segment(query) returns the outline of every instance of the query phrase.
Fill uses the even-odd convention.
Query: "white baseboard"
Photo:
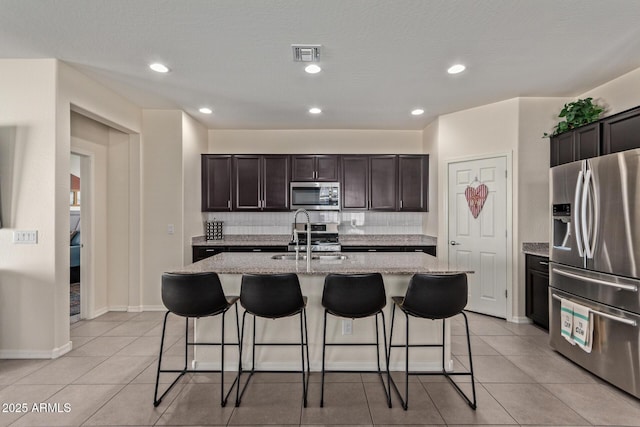
[[[72,342],[70,341],[64,345],[50,350],[0,350],[0,359],[55,359],[71,351],[72,347]]]
[[[89,320],[94,319],[108,312],[109,310],[109,308],[108,307],[104,307],[99,309],[94,310],[90,317],[88,316],[85,318]]]
[[[141,306],[141,310],[139,311],[165,311],[168,309],[163,305],[143,305],[145,306]]]
[[[522,324],[528,324],[532,323],[532,320],[525,316],[513,316],[509,321],[513,323]]]
[[[125,312],[129,311],[128,310],[128,306],[109,306],[108,311]]]
[[[142,312],[142,306],[128,306],[126,310],[126,311],[131,312]]]

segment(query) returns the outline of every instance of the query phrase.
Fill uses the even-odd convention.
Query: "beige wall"
[[[439,171],[438,162],[439,158],[438,141],[439,119],[437,119],[424,129],[422,133],[423,153],[429,154],[429,174],[428,201],[429,211],[425,216],[423,223],[423,233],[427,235],[434,236],[438,236],[438,169]]]
[[[209,153],[226,154],[241,153],[302,153],[318,154],[365,153],[380,154],[384,153],[395,154],[417,154],[422,153],[422,131],[333,130],[209,130]]]
[[[56,126],[55,105],[56,61],[48,59],[40,60],[0,60],[0,177],[3,227],[0,231],[0,330],[0,357],[48,357],[66,351],[65,346],[68,342],[68,313],[69,295],[67,290],[67,335],[65,340],[55,321],[59,304],[52,303],[56,298],[56,232],[67,235],[67,266],[69,258],[68,239],[69,151],[65,161],[67,186],[65,217],[67,221],[63,229],[56,229],[56,218],[54,214],[56,193]],[[38,245],[18,245],[11,243],[14,230],[38,230]]]
[[[203,219],[201,208],[201,154],[208,151],[208,136],[207,129],[187,114],[182,112],[182,118],[183,182],[183,204],[184,208],[183,229],[183,261],[185,265],[192,262],[191,237],[204,235]]]
[[[626,74],[588,91],[578,96],[578,98],[582,98],[591,97],[601,105],[606,107],[605,111],[603,115],[607,116],[618,113],[637,106],[640,104],[640,67]]]
[[[449,162],[505,154],[517,160],[518,149],[519,99],[512,99],[496,103],[441,116],[432,124],[425,129],[424,145],[437,159],[437,220],[438,253],[440,258],[448,260],[448,236],[446,212],[447,207],[448,181],[447,171]],[[518,238],[518,217],[511,213],[511,238],[514,245],[508,245],[508,261],[513,260],[517,263],[517,251],[515,244]],[[510,276],[507,280],[507,290],[517,288],[517,264],[507,264]],[[514,300],[507,308],[507,318],[518,317],[517,306],[517,291],[510,292],[509,301]],[[518,184],[518,162],[512,161],[509,180],[514,189]],[[512,191],[507,197],[511,199],[513,207],[517,206],[518,201],[516,192]]]
[[[183,221],[183,185],[181,177],[183,172],[182,155],[182,112],[177,110],[143,110],[143,131],[144,139],[143,162],[143,203],[144,215],[142,248],[143,254],[143,300],[143,309],[158,309],[162,307],[161,294],[161,276],[163,272],[182,266],[184,249],[182,225]],[[168,234],[168,224],[173,224],[174,234]]]
[[[1,178],[4,228],[0,230],[0,250],[3,254],[0,261],[0,357],[56,357],[70,349],[69,332],[69,176],[71,143],[70,114],[71,108],[82,110],[133,132],[139,132],[140,110],[132,104],[63,63],[52,59],[40,60],[0,60],[0,68],[3,78],[0,84],[0,128],[2,156]],[[12,245],[12,234],[15,229],[38,230],[38,245]]]

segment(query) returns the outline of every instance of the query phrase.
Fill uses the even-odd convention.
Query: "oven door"
[[[549,327],[550,346],[579,365],[636,397],[640,398],[640,336],[639,332],[640,316],[634,313],[622,310],[573,295],[555,288],[550,288],[549,296],[550,312]],[[591,353],[584,352],[578,345],[572,345],[561,334],[561,298],[587,307],[592,310],[594,326],[593,331],[593,343]]]
[[[309,210],[340,210],[340,185],[336,182],[290,182],[290,193],[291,209],[295,210],[303,208]]]

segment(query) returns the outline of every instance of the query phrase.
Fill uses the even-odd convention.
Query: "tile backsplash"
[[[340,222],[339,229],[340,234],[422,234],[423,221],[425,214],[418,212],[318,212],[310,211],[311,222]],[[203,213],[203,220],[218,220],[224,222],[223,230],[225,234],[291,234],[291,225],[293,221],[294,212],[217,212],[215,213]],[[298,215],[298,222],[304,221],[304,215]]]

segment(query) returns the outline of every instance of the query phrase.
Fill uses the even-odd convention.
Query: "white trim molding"
[[[72,350],[72,342],[68,341],[65,345],[49,350],[0,350],[0,359],[55,359],[67,353]]]

